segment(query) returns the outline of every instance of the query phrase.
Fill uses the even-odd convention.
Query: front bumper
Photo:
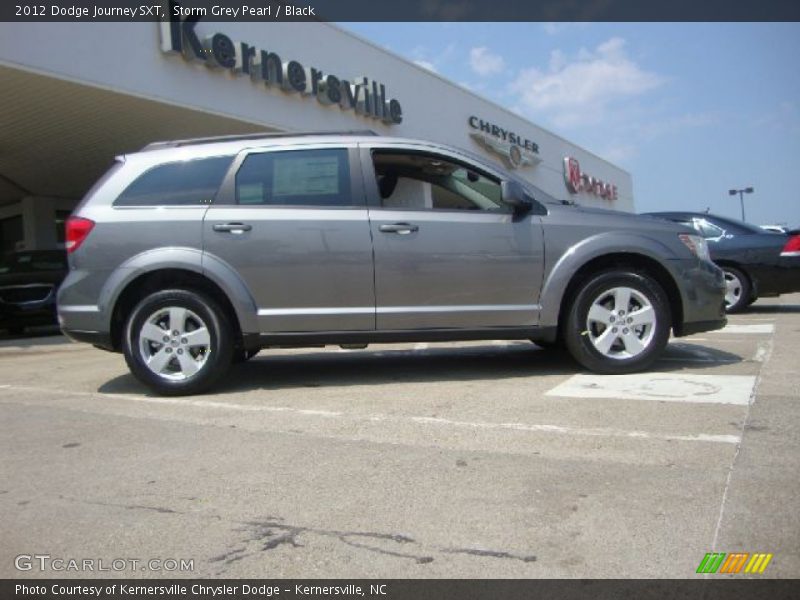
[[[719,329],[725,326],[727,322],[724,299],[725,291],[725,282],[722,270],[712,263],[706,261],[690,260],[673,261],[672,265],[682,297],[682,318],[676,321],[673,326],[675,335],[679,337],[705,331]]]

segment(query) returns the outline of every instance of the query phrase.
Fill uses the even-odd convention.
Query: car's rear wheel
[[[758,298],[752,296],[752,291],[749,279],[744,272],[736,268],[727,266],[722,266],[726,285],[725,298],[725,302],[726,312],[733,313],[740,311]]]
[[[564,330],[564,340],[572,356],[583,366],[595,372],[606,374],[621,374],[639,371],[647,368],[658,358],[667,343],[671,324],[671,315],[665,294],[659,283],[647,274],[629,271],[614,270],[600,273],[592,277],[578,290],[574,301],[569,309]]]
[[[226,373],[231,363],[233,351],[233,334],[226,315],[212,299],[201,293],[177,289],[154,293],[143,299],[133,310],[127,322],[123,347],[125,358],[130,370],[138,379],[157,392],[166,395],[184,395],[200,393],[208,389]]]

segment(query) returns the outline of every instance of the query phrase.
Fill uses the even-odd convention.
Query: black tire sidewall
[[[741,283],[742,288],[740,297],[736,304],[726,308],[726,313],[735,313],[741,311],[757,299],[754,297],[751,301],[752,291],[752,287],[750,283],[750,280],[746,273],[739,269],[734,267],[722,266],[723,271],[727,273],[729,272],[736,276]]]
[[[652,365],[662,352],[668,341],[671,327],[671,315],[667,298],[662,288],[652,277],[639,272],[614,270],[600,273],[590,279],[580,287],[573,303],[570,308],[565,329],[565,342],[571,354],[580,364],[594,372],[605,374],[625,374],[643,370]],[[591,303],[603,292],[616,287],[629,287],[644,295],[650,302],[656,312],[656,328],[653,339],[648,348],[635,357],[624,359],[614,359],[603,355],[594,347],[587,335],[583,335]]]
[[[201,393],[216,383],[227,371],[232,361],[233,347],[233,337],[225,314],[214,301],[203,293],[179,289],[155,292],[141,300],[131,313],[126,324],[123,342],[123,351],[127,365],[133,374],[146,385],[160,394],[167,395],[185,395]],[[138,333],[147,318],[155,311],[168,306],[176,306],[188,309],[198,315],[205,323],[209,331],[210,341],[210,354],[204,367],[194,376],[182,381],[171,381],[157,376],[146,366],[140,354],[138,344]]]

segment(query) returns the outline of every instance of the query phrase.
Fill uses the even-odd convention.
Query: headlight
[[[679,238],[696,257],[701,260],[710,261],[710,256],[706,240],[702,236],[687,234],[679,234]]]

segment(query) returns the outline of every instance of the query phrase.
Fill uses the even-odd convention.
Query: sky
[[[800,224],[800,23],[345,23],[339,25],[501,105],[626,169],[632,175],[637,212],[664,210],[703,210],[740,219],[740,196],[730,196],[728,190],[754,187],[754,193],[745,196],[746,221],[757,224]]]

